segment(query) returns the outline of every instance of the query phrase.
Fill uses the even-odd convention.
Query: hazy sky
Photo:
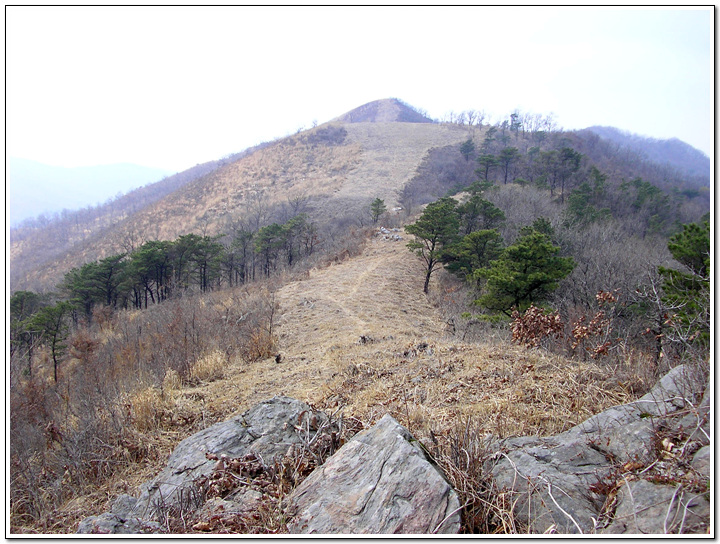
[[[439,119],[451,110],[483,109],[497,119],[513,110],[553,115],[560,126],[569,129],[605,124],[655,138],[677,137],[710,155],[713,147],[714,95],[713,8],[692,9],[523,7],[30,7],[6,7],[6,142],[8,155],[60,166],[80,166],[128,162],[178,171],[330,119],[367,102],[395,96]]]

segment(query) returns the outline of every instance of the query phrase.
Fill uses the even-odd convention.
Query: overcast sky
[[[439,119],[451,110],[483,109],[497,118],[514,110],[553,115],[566,130],[604,124],[655,138],[678,137],[709,155],[713,147],[714,96],[713,9],[488,7],[6,7],[6,142],[8,155],[60,166],[85,166],[126,162],[178,171],[328,120],[374,99],[397,97]]]

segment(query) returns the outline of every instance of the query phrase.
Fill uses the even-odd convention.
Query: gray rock
[[[90,516],[79,523],[77,534],[142,534],[163,533],[162,528],[159,523],[151,521],[145,521],[134,518],[128,518],[112,513],[104,513],[98,516]]]
[[[253,452],[267,464],[272,463],[273,459],[286,453],[291,444],[300,444],[313,430],[327,421],[327,416],[320,413],[313,413],[309,405],[293,399],[278,396],[255,406],[243,414],[207,428],[182,441],[172,453],[166,466],[155,479],[141,487],[140,496],[136,499],[127,495],[120,495],[113,505],[111,512],[89,518],[82,521],[77,532],[92,533],[128,534],[160,531],[160,526],[157,522],[165,511],[190,515],[202,505],[203,501],[194,483],[198,477],[211,475],[217,461],[206,458],[206,453],[239,457]]]
[[[709,446],[704,446],[698,450],[693,457],[691,465],[699,474],[707,478],[711,477],[710,476],[711,454],[711,450]]]
[[[209,476],[217,462],[206,458],[206,452],[218,455],[224,454],[232,458],[241,456],[251,452],[259,456],[268,465],[275,457],[284,455],[291,444],[297,444],[302,441],[295,428],[309,417],[312,411],[308,405],[297,400],[278,396],[257,405],[241,415],[211,426],[182,441],[171,454],[166,467],[155,479],[145,486],[132,513],[142,519],[157,519],[158,513],[165,509],[177,508],[193,512],[202,502],[194,489],[193,481],[202,476]]]
[[[597,518],[599,509],[603,506],[604,497],[590,491],[592,485],[610,472],[612,466],[604,455],[581,441],[565,441],[556,438],[509,440],[504,445],[510,451],[500,456],[491,473],[497,486],[510,492],[514,503],[514,516],[517,522],[529,528],[532,533],[554,532],[575,534],[591,532],[594,527],[593,518]]]
[[[658,485],[645,480],[631,481],[622,486],[618,494],[618,504],[611,524],[600,532],[608,534],[652,534],[693,533],[705,531],[710,514],[710,505],[706,498],[700,495],[684,491],[681,486]]]
[[[688,440],[697,441],[701,446],[706,446],[710,444],[710,403],[711,389],[710,384],[708,381],[704,394],[700,403],[697,407],[690,408],[689,413],[682,418],[678,425],[688,434]]]
[[[458,533],[460,525],[460,505],[457,495],[420,445],[409,432],[387,414],[372,428],[357,435],[345,445],[322,466],[315,470],[290,496],[288,513],[293,517],[288,526],[292,534],[331,534]]]
[[[214,516],[235,516],[245,514],[251,512],[257,508],[262,499],[262,494],[257,491],[250,489],[243,489],[229,500],[216,497],[206,501],[200,509],[196,511],[193,517],[195,521],[202,521]]]
[[[124,517],[129,517],[137,503],[137,498],[131,496],[126,494],[120,494],[115,500],[111,508],[110,512],[119,516]]]
[[[98,516],[92,516],[81,521],[78,527],[77,533],[82,534],[132,534],[155,533],[163,532],[161,526],[155,522],[140,520],[132,515],[132,511],[138,499],[126,494],[122,494],[117,497],[113,504],[109,513],[104,513]]]
[[[630,461],[638,461],[645,465],[656,458],[656,426],[676,426],[680,417],[689,411],[695,413],[693,392],[699,389],[697,381],[687,367],[679,366],[667,373],[650,392],[635,402],[611,408],[554,437],[540,438],[525,437],[502,441],[496,447],[499,451],[487,467],[499,488],[510,494],[513,502],[515,519],[534,533],[556,532],[561,533],[586,533],[595,531],[605,498],[594,491],[603,489],[597,483],[612,476],[617,467]],[[641,527],[658,529],[657,520],[650,520],[656,513],[652,510],[643,510],[633,515],[639,518],[648,518]]]

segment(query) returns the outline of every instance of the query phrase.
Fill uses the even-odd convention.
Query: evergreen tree
[[[477,280],[486,279],[485,293],[474,302],[492,311],[504,313],[510,317],[513,308],[522,312],[532,304],[544,300],[548,294],[556,288],[559,281],[571,273],[575,266],[573,258],[556,256],[560,248],[553,245],[550,238],[547,234],[533,230],[523,235],[513,244],[507,247],[497,259],[491,262],[489,267],[476,270],[474,276]]]
[[[428,293],[430,279],[432,274],[441,263],[441,254],[444,247],[448,246],[458,238],[459,220],[456,207],[457,203],[453,198],[443,198],[435,202],[428,204],[420,218],[414,223],[405,227],[406,232],[414,236],[415,240],[407,244],[408,248],[422,258],[425,263],[425,272],[424,293]]]
[[[489,266],[490,262],[498,258],[503,251],[502,236],[494,229],[475,231],[465,236],[458,242],[450,246],[443,252],[442,259],[447,269],[465,278],[471,277],[475,270]]]
[[[51,352],[54,368],[54,380],[57,384],[58,378],[58,370],[59,360],[64,353],[67,347],[65,342],[69,333],[68,317],[72,308],[71,303],[63,301],[51,306],[42,308],[30,318],[28,325],[28,329],[39,335],[48,342]]]
[[[477,163],[479,164],[479,168],[476,170],[476,174],[484,181],[489,182],[489,175],[491,170],[496,167],[500,164],[498,158],[491,154],[486,153],[481,155],[477,159]]]
[[[500,153],[498,158],[498,162],[503,169],[504,175],[504,184],[507,184],[511,165],[518,161],[521,155],[517,147],[507,147],[502,149]]]
[[[472,139],[470,138],[461,144],[460,149],[461,154],[465,158],[466,162],[469,161],[470,157],[475,151],[475,145]]]
[[[32,376],[32,357],[35,346],[39,337],[39,332],[33,331],[29,323],[32,316],[40,310],[44,305],[43,301],[40,295],[30,291],[17,291],[10,297],[10,351],[11,357],[18,349],[22,349],[26,350],[28,361],[28,375]]]
[[[270,225],[260,228],[254,239],[255,252],[263,256],[264,261],[263,268],[266,276],[270,276],[272,270],[275,268],[278,255],[280,251],[284,246],[286,241],[286,232],[282,225],[275,223],[270,224]]]
[[[497,207],[491,202],[482,198],[479,193],[475,193],[463,204],[457,207],[460,215],[461,227],[461,232],[466,235],[476,230],[484,230],[493,229],[501,225],[505,218],[504,212]]]
[[[370,211],[373,224],[377,224],[379,219],[387,210],[384,200],[377,198],[370,204]]]
[[[672,320],[676,337],[686,343],[696,343],[703,346],[709,346],[710,336],[710,236],[709,223],[705,222],[702,226],[698,224],[683,225],[683,231],[670,238],[668,248],[673,256],[685,269],[681,270],[660,267],[659,272],[663,280],[663,301],[673,313]]]

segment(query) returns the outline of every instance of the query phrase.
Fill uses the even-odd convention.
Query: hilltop
[[[259,224],[289,202],[303,205],[315,220],[322,222],[342,216],[355,219],[372,198],[384,198],[391,207],[397,205],[399,194],[430,149],[455,144],[467,138],[467,127],[401,121],[421,115],[396,100],[383,100],[357,108],[372,113],[372,121],[352,122],[332,121],[301,133],[266,144],[208,166],[193,176],[184,176],[183,182],[142,205],[127,209],[123,202],[135,195],[119,199],[102,217],[82,226],[82,231],[74,234],[74,224],[52,234],[46,229],[35,229],[29,232],[12,232],[10,254],[13,272],[11,280],[12,289],[52,289],[67,271],[86,262],[121,252],[133,240],[172,239],[184,234],[201,231],[209,235],[225,232],[228,225],[249,218]],[[62,253],[58,253],[58,235],[70,238]]]
[[[385,122],[434,123],[434,121],[425,114],[396,98],[378,100],[365,104],[346,113],[332,120],[332,122],[349,123],[361,123],[370,122],[374,123]]]

